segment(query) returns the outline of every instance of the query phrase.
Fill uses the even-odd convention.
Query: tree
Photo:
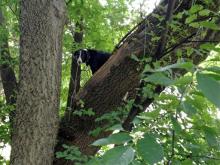
[[[21,34],[20,39],[20,63],[19,86],[19,91],[17,99],[17,103],[15,113],[16,114],[13,122],[13,126],[11,160],[11,165],[26,164],[40,164],[38,165],[47,164],[51,164],[53,157],[53,149],[56,143],[56,137],[59,119],[58,118],[59,101],[61,81],[61,69],[62,37],[65,20],[65,6],[64,1],[52,1],[48,0],[38,1],[39,0],[31,1],[25,1],[21,0],[20,31]]]
[[[53,164],[70,164],[85,163],[98,165],[105,164],[153,164],[162,161],[166,164],[188,164],[210,163],[218,164],[219,148],[219,121],[213,117],[212,104],[208,103],[204,96],[219,107],[218,94],[208,93],[219,88],[219,67],[205,68],[195,66],[208,57],[210,50],[220,51],[215,46],[219,41],[219,16],[217,12],[220,1],[194,1],[188,0],[175,3],[174,12],[166,12],[167,2],[175,1],[164,1],[149,15],[126,35],[122,39],[117,46],[108,62],[99,70],[92,77],[78,93],[71,104],[67,104],[67,110],[61,120],[57,146],[55,152],[57,158]],[[69,10],[76,23],[83,18],[85,22],[84,26],[85,33],[88,32],[92,35],[85,36],[83,45],[101,48],[111,42],[110,36],[105,38],[105,33],[115,34],[111,27],[116,25],[119,13],[116,9],[113,16],[104,10],[96,0],[82,4],[83,1],[70,1],[68,3]],[[44,114],[38,107],[41,97],[37,100],[40,95],[36,89],[41,89],[43,94],[51,89],[47,86],[39,87],[40,81],[33,82],[24,75],[31,69],[36,69],[36,65],[26,66],[24,60],[25,49],[21,48],[21,68],[27,66],[25,70],[21,70],[20,81],[29,80],[31,88],[37,96],[27,95],[24,99],[20,97],[26,91],[23,84],[23,92],[19,90],[17,109],[16,127],[21,119],[26,127],[21,127],[17,130],[24,130],[32,119],[38,115],[42,123],[52,123],[58,120],[52,119],[50,107]],[[48,156],[48,163],[51,162],[52,150],[56,131],[50,131],[51,134],[45,133],[40,139],[37,133],[46,131],[37,129],[31,125],[29,131],[25,132],[23,137],[29,136],[28,140],[18,138],[22,143],[24,148],[31,149],[34,145],[39,147],[34,151],[36,156],[31,161],[35,164],[45,163],[39,161],[47,159],[43,156]],[[87,155],[95,155],[100,147],[108,144],[115,144],[114,148],[109,150],[100,158],[95,158],[88,162]],[[99,39],[106,38],[105,42],[99,42],[97,32],[94,27],[104,25],[97,20],[103,19],[103,15],[107,17],[106,25],[103,29],[99,28],[98,33],[104,34]],[[21,102],[28,96],[29,104],[32,100],[36,106],[21,112],[21,108],[27,105]],[[116,129],[122,132],[111,135],[116,123],[123,125],[124,131],[119,125]],[[37,140],[51,145],[46,152],[42,144],[38,145]],[[39,60],[37,64],[42,64],[44,52],[38,53]],[[38,32],[44,36],[50,33],[41,27]],[[117,0],[112,0],[110,4],[110,9],[117,7]],[[37,42],[32,42],[29,47],[39,49]],[[26,17],[30,18],[32,14],[27,15],[23,13],[22,26]],[[89,20],[91,12],[96,14],[96,19]],[[12,164],[14,160],[15,148],[12,148]],[[45,140],[48,135],[53,135],[50,142]],[[39,41],[34,32],[31,39]],[[42,80],[52,81],[48,77],[42,76]],[[162,91],[167,88],[171,90],[172,94]],[[124,23],[120,23],[115,27],[122,28]],[[174,13],[172,22],[168,15]],[[30,156],[32,150],[28,153],[22,153],[26,156]],[[71,81],[69,95],[72,96]],[[50,16],[49,12],[39,14]],[[123,101],[124,96],[128,96],[127,101]],[[15,130],[14,134],[18,136],[19,131]],[[198,82],[199,90],[194,86]],[[89,12],[89,17],[82,15]],[[36,2],[35,6],[39,6],[40,2]],[[143,112],[147,107],[151,110]],[[50,9],[50,4],[44,8]],[[103,49],[108,50],[112,45]],[[36,56],[31,62],[35,63]],[[35,120],[35,124],[42,124]],[[12,147],[16,144],[12,140]],[[29,5],[34,2],[25,2]],[[58,108],[54,106],[53,112]],[[44,150],[46,154],[40,155]],[[46,42],[41,42],[43,47]],[[26,114],[25,119],[21,114]],[[36,88],[32,88],[32,82]],[[20,44],[24,46],[25,41]],[[189,75],[184,76],[187,71]],[[76,145],[82,153],[77,150]],[[125,11],[119,7],[120,11]],[[22,36],[24,31],[20,31]],[[135,127],[131,127],[134,122]],[[31,140],[31,145],[27,146]],[[31,74],[36,80],[35,75]],[[41,20],[36,18],[37,22]]]
[[[11,62],[11,57],[9,51],[8,45],[7,32],[5,27],[4,26],[4,19],[3,14],[1,8],[0,11],[0,26],[2,33],[0,44],[0,54],[1,60],[0,69],[2,82],[4,91],[6,98],[7,104],[11,105],[15,104],[16,100],[16,96],[17,86],[15,74],[13,68],[10,66]]]

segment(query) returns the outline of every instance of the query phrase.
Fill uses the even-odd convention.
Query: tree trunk
[[[60,1],[54,0],[33,0],[31,1],[21,0],[20,31],[21,34],[20,39],[20,59],[19,92],[17,98],[17,103],[13,125],[11,160],[10,160],[12,165],[48,165],[52,163],[53,159],[53,150],[56,143],[56,138],[59,120],[58,115],[61,80],[62,37],[65,20],[65,2],[61,0]]]
[[[72,56],[71,71],[71,75],[69,85],[69,89],[67,101],[67,111],[71,111],[72,105],[73,105],[75,101],[76,93],[79,91],[80,87],[80,83],[81,69],[80,65],[77,64],[77,60],[74,57],[74,52],[72,52]],[[83,39],[83,30],[82,21],[78,22],[77,22],[75,26],[75,32],[72,31],[72,28],[71,30],[72,32],[72,36],[75,43],[80,44],[82,44],[81,43]]]
[[[157,47],[157,42],[153,41],[151,35],[153,31],[154,36],[160,36],[161,30],[160,21],[152,15],[157,14],[164,16],[164,7],[167,3],[162,3],[163,7],[159,7],[134,29],[134,31],[128,35],[122,42],[119,49],[115,51],[108,61],[99,69],[87,83],[83,89],[77,94],[77,100],[83,100],[86,108],[92,108],[96,115],[94,117],[78,116],[65,117],[62,119],[59,137],[58,138],[59,142],[66,144],[71,144],[77,146],[85,154],[90,155],[94,155],[98,148],[92,147],[90,145],[93,141],[106,135],[105,131],[95,138],[88,133],[97,127],[101,127],[107,123],[99,123],[95,122],[95,118],[99,117],[104,114],[114,110],[121,105],[123,96],[128,92],[129,94],[129,98],[135,98],[136,92],[136,87],[139,87],[141,69],[137,62],[136,62],[129,57],[134,54],[138,57],[145,55],[152,56],[154,55]],[[168,45],[174,48],[165,58],[164,55],[160,55],[159,61],[168,65],[176,62],[177,58],[173,52],[177,48],[184,48],[187,44],[183,42],[185,38],[181,37],[177,35],[176,41],[183,44],[177,45]],[[205,36],[192,35],[191,40],[195,37],[201,40],[213,40],[219,38],[220,33],[210,30],[209,31],[205,30],[206,34]],[[193,1],[191,0],[182,1],[175,8],[176,13],[190,8]],[[205,59],[207,55],[202,56],[197,54],[193,54],[189,57],[196,65]],[[187,34],[194,34],[198,29],[191,28],[185,24],[183,19],[183,29],[186,30]],[[195,44],[190,43],[193,48],[197,48],[202,42],[194,43]],[[174,37],[178,32],[176,31],[171,31],[168,35]],[[58,160],[53,164],[59,165],[64,164],[62,160]],[[211,9],[216,10],[219,5],[213,5]],[[219,4],[220,0],[215,0],[214,4]],[[184,73],[179,70],[175,70],[176,73]],[[147,103],[149,104],[154,100],[150,99]],[[65,162],[65,164],[73,164],[73,162]],[[202,0],[197,2],[198,3],[203,4]],[[148,43],[144,46],[142,43]],[[162,91],[159,90],[158,93]]]
[[[3,14],[0,7],[0,28],[5,30],[5,33],[2,33],[0,37],[0,73],[4,91],[6,99],[7,104],[12,105],[16,103],[16,96],[17,86],[15,74],[11,66],[12,61],[11,58],[9,51],[8,43],[8,39],[4,25],[4,19]]]
[[[0,74],[4,91],[6,102],[9,105],[15,105],[16,101],[17,91],[17,83],[14,70],[13,71],[12,63],[12,59],[10,55],[8,43],[8,40],[7,31],[4,24],[4,17],[1,8],[0,9],[0,29],[4,31],[2,32],[4,33],[0,34]],[[11,109],[10,114],[9,112],[9,117],[11,125],[12,127],[12,123],[14,115],[14,109]]]

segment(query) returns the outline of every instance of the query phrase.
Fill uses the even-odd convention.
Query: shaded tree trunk
[[[67,106],[66,110],[69,111],[73,110],[72,109],[72,105],[73,105],[75,101],[76,93],[79,91],[80,87],[80,81],[81,69],[79,65],[78,65],[76,60],[73,56],[73,52],[72,54],[72,58],[71,69],[71,73],[69,87],[67,102]]]
[[[4,17],[2,11],[0,7],[0,28],[3,32],[4,33],[0,34],[0,74],[4,91],[6,102],[9,105],[15,105],[16,101],[17,91],[17,83],[14,70],[13,71],[12,63],[12,59],[10,55],[8,41],[7,31],[4,24]],[[12,123],[14,115],[14,108],[12,109],[10,109],[9,117],[11,125],[12,127]]]
[[[67,101],[67,110],[70,110],[71,112],[71,109],[75,101],[76,94],[79,90],[80,89],[80,85],[81,67],[77,64],[77,60],[74,57],[74,52],[72,52],[72,57],[71,70],[71,74],[69,86],[69,89]],[[82,42],[83,38],[83,30],[82,21],[78,22],[77,22],[75,26],[75,32],[72,31],[72,36],[75,43],[80,44]]]
[[[15,74],[11,66],[12,62],[12,60],[9,51],[8,43],[8,39],[6,31],[4,25],[4,18],[2,12],[0,8],[0,28],[6,33],[2,33],[0,37],[0,70],[1,78],[5,95],[7,104],[12,105],[16,103],[16,96],[17,86]]]
[[[58,115],[61,80],[61,57],[63,28],[65,21],[65,2],[61,0],[60,1],[54,0],[33,0],[31,1],[21,0],[20,30],[21,34],[20,39],[20,58],[19,91],[17,97],[17,102],[14,121],[13,124],[11,160],[11,165],[48,165],[52,163],[53,157],[53,150],[56,143],[56,138],[59,120]]]
[[[90,155],[94,155],[98,148],[89,146],[93,141],[106,135],[105,131],[95,138],[88,133],[98,127],[101,127],[107,123],[99,123],[95,122],[95,118],[99,117],[104,114],[114,110],[121,105],[123,96],[128,92],[129,94],[129,98],[135,98],[136,94],[136,88],[139,86],[141,69],[137,62],[136,62],[129,57],[133,54],[139,57],[146,55],[154,58],[155,53],[158,43],[152,40],[152,36],[161,36],[161,22],[152,15],[157,14],[164,16],[164,6],[167,4],[163,2],[162,7],[159,7],[132,31],[119,45],[119,49],[115,51],[108,61],[99,69],[87,83],[83,89],[77,94],[77,100],[83,100],[86,108],[92,108],[96,115],[94,117],[78,116],[71,116],[71,118],[64,117],[61,122],[62,126],[60,131],[65,133],[58,137],[59,141],[66,144],[71,144],[77,146],[85,154]],[[178,31],[170,31],[169,36],[176,36],[177,34],[176,40],[179,45],[168,45],[172,50],[164,58],[165,53],[171,49],[165,50],[158,60],[167,65],[175,63],[177,58],[174,52],[177,48],[183,48],[189,43],[183,42],[185,38],[182,36],[178,36]],[[184,24],[185,20],[183,20],[182,27],[190,37],[191,41],[195,37],[201,40],[214,40],[219,37],[220,33],[210,30],[204,30],[205,35],[200,36],[191,34],[196,34],[197,30]],[[182,3],[175,7],[175,13],[191,8],[192,0],[187,0],[180,2]],[[193,63],[197,64],[204,60],[207,56],[207,54],[202,56],[195,53],[186,58],[193,59]],[[215,0],[214,3],[218,5],[210,6],[213,11],[220,4],[220,0]],[[198,42],[196,43],[190,43],[192,48],[197,48],[202,42]],[[150,105],[154,99],[150,99],[146,101],[146,106]],[[175,70],[174,72],[183,75],[184,73],[179,70]],[[53,164],[63,164],[62,160],[58,161]],[[198,1],[197,3],[203,4],[203,1]],[[73,164],[73,162],[66,162],[66,164]],[[148,43],[144,47],[143,43]],[[161,90],[156,91],[160,94]],[[149,35],[153,32],[154,35]],[[169,37],[166,39],[169,40]]]

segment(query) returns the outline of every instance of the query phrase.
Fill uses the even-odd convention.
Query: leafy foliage
[[[78,148],[74,146],[70,146],[63,144],[64,151],[62,152],[57,152],[56,155],[57,158],[63,158],[67,160],[75,161],[77,165],[79,165],[83,163],[83,162],[85,163],[88,159],[88,157],[84,155],[82,155]]]

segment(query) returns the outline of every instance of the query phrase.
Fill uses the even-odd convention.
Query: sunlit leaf
[[[180,86],[183,85],[189,84],[193,81],[193,77],[191,76],[183,76],[185,77],[181,77],[175,80],[173,84],[174,85]]]
[[[185,23],[188,24],[192,22],[197,19],[197,15],[196,14],[192,14],[194,15],[189,15],[191,16],[187,17]]]
[[[203,6],[201,5],[196,5],[198,4],[194,5],[190,8],[189,13],[193,14],[203,9]]]
[[[202,16],[208,16],[210,14],[210,10],[206,9],[202,9],[204,10],[199,11],[199,15]]]
[[[220,27],[216,24],[214,22],[202,21],[204,22],[200,22],[200,25],[207,28],[214,30],[220,30]]]
[[[157,118],[160,112],[160,110],[158,109],[153,111],[147,112],[142,113],[140,116],[137,117],[144,120],[151,120],[156,118],[156,116]]]

